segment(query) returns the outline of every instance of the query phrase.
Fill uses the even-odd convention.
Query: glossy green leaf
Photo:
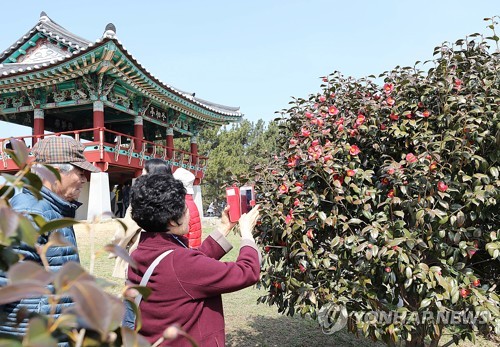
[[[49,221],[44,225],[40,229],[40,234],[44,234],[54,230],[60,229],[65,227],[72,226],[79,223],[80,222],[76,220],[71,218],[62,218],[58,219]]]
[[[54,273],[46,271],[43,266],[35,262],[31,261],[24,261],[13,265],[8,272],[9,283],[14,284],[22,283],[26,281],[37,282],[42,285],[46,285],[52,282],[54,275]]]
[[[19,220],[18,215],[7,206],[0,206],[0,244],[6,244],[6,245],[10,244],[9,238],[10,238],[16,235],[16,231],[19,224]]]
[[[8,285],[4,287],[0,287],[0,305],[15,302],[25,298],[37,297],[50,294],[50,292],[45,285],[42,284],[38,281],[24,281],[16,284]]]

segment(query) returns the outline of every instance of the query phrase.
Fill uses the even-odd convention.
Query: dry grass
[[[240,291],[223,296],[226,324],[227,346],[249,347],[254,346],[285,346],[289,347],[312,346],[330,346],[334,347],[347,346],[359,347],[372,346],[384,346],[379,343],[374,343],[364,338],[360,338],[348,333],[344,330],[331,335],[324,335],[317,323],[313,321],[294,317],[283,316],[278,313],[276,307],[270,307],[264,304],[257,304],[257,298],[265,293],[254,287],[250,287]],[[88,270],[93,262],[93,274],[98,277],[105,280],[110,284],[109,291],[118,295],[123,287],[123,280],[111,277],[114,262],[102,249],[105,244],[109,243],[118,225],[112,221],[107,221],[94,226],[84,225],[76,225],[76,230],[82,265]],[[236,258],[239,241],[238,236],[232,235],[229,238],[235,248],[222,259],[225,261],[232,261]],[[468,342],[459,345],[465,347],[479,346],[484,347],[493,347],[498,345],[497,343],[478,339],[475,344]],[[213,230],[215,223],[210,219],[205,219],[203,223],[204,235],[208,235]],[[443,337],[441,346],[450,339]],[[90,258],[95,257],[92,263]]]

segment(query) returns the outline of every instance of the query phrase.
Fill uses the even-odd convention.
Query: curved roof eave
[[[114,31],[106,31],[102,37],[93,42],[87,40],[79,37],[73,34],[52,20],[42,11],[39,22],[26,34],[13,45],[0,55],[0,59],[5,58],[6,55],[13,52],[23,45],[36,31],[40,32],[76,49],[75,51],[67,54],[62,58],[57,59],[46,62],[34,64],[18,64],[14,63],[0,64],[0,78],[6,77],[36,70],[40,70],[64,63],[71,59],[87,53],[87,49],[94,49],[104,44],[109,41],[113,41],[130,60],[135,66],[139,70],[156,83],[162,88],[176,94],[187,101],[215,113],[233,118],[235,122],[241,119],[243,115],[239,110],[239,107],[232,107],[210,102],[193,96],[193,94],[184,92],[163,82],[147,70],[124,46],[117,38]]]
[[[70,32],[63,27],[52,20],[42,11],[39,21],[24,35],[8,48],[0,54],[0,61],[8,56],[7,55],[11,54],[21,47],[24,43],[32,37],[35,32],[38,32],[46,34],[56,40],[77,50],[88,46],[91,42]]]
[[[193,93],[185,92],[170,85],[162,81],[155,76],[140,63],[125,47],[115,36],[110,38],[121,50],[134,64],[136,68],[143,72],[148,78],[150,78],[163,88],[167,90],[176,94],[186,100],[204,108],[211,111],[218,113],[222,113],[229,116],[241,117],[240,107],[232,107],[210,102],[193,96]]]

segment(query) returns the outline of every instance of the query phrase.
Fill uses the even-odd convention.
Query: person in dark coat
[[[29,190],[24,189],[10,200],[11,208],[16,211],[27,214],[38,214],[48,221],[65,217],[74,218],[76,210],[81,204],[77,200],[86,181],[88,172],[100,172],[98,168],[89,163],[84,156],[84,146],[72,138],[52,136],[39,141],[33,148],[35,163],[32,167],[32,172],[37,173],[41,164],[49,164],[59,171],[62,179],[52,184],[47,180],[42,180],[43,184],[41,191],[42,199],[38,200]],[[20,339],[26,334],[28,323],[27,317],[19,323],[17,315],[20,309],[24,309],[28,312],[36,312],[57,318],[65,308],[70,308],[72,304],[69,298],[63,298],[54,306],[49,303],[49,297],[43,296],[41,297],[24,299],[20,301],[0,306],[1,317],[0,322],[0,336],[14,336]],[[74,229],[70,226],[50,232],[56,232],[62,235],[72,246],[52,246],[47,249],[46,255],[51,271],[56,271],[66,263],[70,261],[79,262],[79,258]],[[40,256],[34,248],[23,243],[14,250],[23,257],[23,261],[32,261],[43,265]],[[37,241],[37,246],[42,246],[48,242],[50,233],[40,235]],[[0,272],[0,287],[7,285],[6,272]],[[59,346],[66,346],[66,342],[62,342]]]
[[[147,269],[158,256],[169,250],[173,251],[162,259],[153,272],[147,285],[153,291],[147,300],[142,300],[139,307],[142,318],[142,326],[139,332],[152,344],[162,338],[163,331],[176,323],[202,347],[225,346],[225,327],[221,294],[237,291],[254,284],[260,279],[260,253],[255,243],[252,233],[259,215],[259,206],[240,217],[241,244],[238,259],[234,262],[223,262],[219,260],[232,248],[226,237],[236,224],[229,222],[228,209],[224,211],[219,230],[212,232],[198,249],[189,249],[187,237],[189,223],[189,211],[185,202],[186,191],[181,182],[166,175],[147,175],[138,177],[131,190],[132,217],[143,230],[138,247],[131,255],[138,265],[137,270],[129,267],[128,278],[132,285],[139,285]],[[181,336],[173,340],[163,342],[161,346],[192,346],[186,337]]]

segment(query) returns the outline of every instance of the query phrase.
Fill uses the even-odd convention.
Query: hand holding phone
[[[236,224],[236,222],[231,222],[229,216],[229,205],[227,205],[222,212],[220,222],[220,231],[224,234],[222,235],[227,236],[234,227]]]

